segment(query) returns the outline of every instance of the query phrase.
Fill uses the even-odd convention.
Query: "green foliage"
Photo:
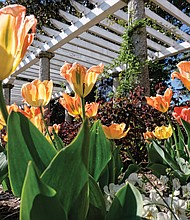
[[[8,171],[11,184],[11,189],[16,196],[21,196],[20,220],[38,219],[42,220],[55,218],[64,220],[80,219],[92,220],[98,219],[102,220],[109,219],[113,214],[113,218],[119,212],[121,217],[129,217],[136,219],[142,214],[141,207],[141,199],[140,194],[135,187],[128,184],[122,188],[117,194],[110,211],[106,211],[106,206],[103,194],[103,188],[105,183],[102,179],[106,173],[107,180],[106,184],[117,182],[122,169],[122,164],[120,156],[120,149],[112,142],[105,137],[100,121],[97,121],[90,129],[88,120],[83,121],[82,125],[78,134],[74,140],[68,146],[60,146],[57,150],[49,143],[43,135],[26,117],[21,114],[13,111],[8,118],[8,130],[9,134],[8,143]],[[7,169],[7,164],[6,153],[1,156],[2,171],[4,162]],[[5,168],[5,176],[3,172],[1,178],[5,180],[7,173]]]
[[[112,158],[111,149],[112,148],[111,143],[105,136],[105,135],[102,129],[100,121],[96,121],[91,129],[90,144],[89,169],[89,173],[97,182],[100,176],[100,175],[108,163],[111,159]]]
[[[49,164],[51,160],[52,160],[56,153],[55,149],[47,140],[35,126],[25,116],[20,113],[12,112],[9,117],[8,122],[8,131],[9,135],[8,140],[8,156],[9,176],[12,188],[15,195],[20,196],[22,191],[22,188],[28,164],[29,161],[33,161],[38,173],[41,174]]]
[[[177,126],[177,134],[175,130],[173,130],[174,141],[172,137],[164,141],[163,145],[162,142],[154,140],[151,144],[147,144],[148,153],[149,157],[149,163],[148,168],[152,170],[154,174],[158,177],[160,177],[160,175],[170,175],[174,176],[179,179],[182,184],[184,184],[188,181],[189,181],[190,174],[189,163],[190,165],[189,152],[189,148],[190,144],[189,140],[190,134],[190,127],[189,123],[181,119],[184,128],[186,132],[187,137],[184,137],[183,133],[178,125]],[[187,145],[186,142],[186,138],[188,141]],[[169,174],[168,172],[169,169]]]
[[[2,151],[1,153],[0,151],[0,181],[1,183],[3,179],[4,180],[7,176],[8,168],[8,163],[6,153],[6,151]]]
[[[143,205],[142,197],[140,193],[132,184],[129,183],[128,182],[126,186],[125,186],[116,193],[116,197],[114,199],[109,212],[106,217],[106,220],[125,219],[136,220],[140,220],[142,215]],[[130,198],[131,199],[126,199],[126,198]],[[138,206],[137,204],[138,202]]]
[[[36,219],[45,220],[51,220],[56,216],[56,220],[67,220],[66,216],[65,211],[61,205],[57,197],[56,192],[55,190],[42,182],[34,168],[33,163],[29,161],[27,170],[23,186],[21,199],[20,218],[20,219],[27,220],[38,220]]]
[[[47,168],[42,175],[42,180],[47,184],[56,190],[59,199],[66,212],[70,219],[85,219],[87,213],[88,207],[88,175],[87,165],[88,161],[88,151],[89,143],[87,139],[89,135],[88,132],[89,132],[87,122],[86,122],[80,131],[78,135],[74,141],[68,146],[59,152]],[[78,212],[73,209],[78,207]],[[51,177],[54,176],[54,178]]]
[[[124,165],[124,171],[127,167],[129,162],[130,161],[126,158],[129,157],[126,151],[126,147],[131,152],[132,156],[135,160],[138,163],[147,161],[147,156],[146,145],[143,136],[143,134],[147,129],[152,130],[157,126],[160,126],[164,124],[166,120],[165,116],[161,113],[149,106],[147,104],[144,100],[144,94],[143,90],[139,87],[138,87],[131,91],[127,97],[110,99],[111,100],[100,105],[97,117],[104,125],[109,125],[114,122],[119,124],[123,122],[126,124],[126,128],[131,127],[126,137],[116,141],[116,145],[121,147],[122,160],[127,162]]]

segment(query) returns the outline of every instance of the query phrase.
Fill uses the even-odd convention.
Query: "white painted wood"
[[[158,24],[167,30],[173,33],[177,36],[187,41],[190,41],[190,36],[184,32],[182,31],[177,27],[173,25],[155,13],[149,9],[147,8],[145,8],[145,13],[147,17],[152,19],[156,21],[157,25]]]
[[[185,51],[190,50],[190,43],[186,42],[182,42],[184,43],[180,43],[178,47],[179,48],[175,48],[171,47],[167,48],[167,50],[168,52],[164,54],[163,54],[159,52],[157,54],[158,59],[162,59],[169,56],[172,56]]]
[[[45,45],[44,46],[42,49],[43,50],[47,50],[51,52],[57,49],[64,44],[68,42],[72,39],[78,36],[82,33],[87,30],[94,25],[98,23],[102,20],[107,16],[117,10],[125,6],[126,4],[123,2],[118,0],[114,0],[110,1],[106,0],[108,1],[103,2],[99,7],[95,8],[89,13],[84,17],[83,17],[77,21],[67,29],[63,32],[62,32],[57,36]]]
[[[168,37],[162,33],[159,32],[159,31],[152,28],[148,26],[146,26],[146,30],[148,34],[149,34],[158,40],[160,40],[160,41],[165,43],[169,46],[174,46],[178,45],[178,43],[172,39]]]
[[[166,47],[162,46],[163,45],[158,44],[155,42],[149,39],[147,39],[147,44],[148,48],[150,48],[157,51],[161,52],[162,54],[166,54],[168,52]]]
[[[166,0],[150,0],[152,1],[162,8],[164,10],[170,14],[175,17],[183,23],[189,26],[190,26],[190,17],[185,14],[180,10],[168,1]]]

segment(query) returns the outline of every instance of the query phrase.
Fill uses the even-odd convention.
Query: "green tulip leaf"
[[[27,170],[24,182],[23,187],[21,198],[20,219],[21,220],[51,220],[55,218],[56,216],[56,220],[67,220],[65,212],[61,205],[56,196],[56,191],[42,182],[38,176],[31,161],[29,161]]]
[[[104,198],[102,193],[97,183],[94,179],[93,177],[89,176],[89,194],[90,198],[89,209],[88,214],[86,220],[104,220],[105,218],[106,212],[106,208]]]
[[[23,115],[19,113],[15,112],[11,112],[8,121],[8,162],[9,176],[12,188],[14,195],[19,196],[21,195],[22,187],[26,172],[27,167],[28,165],[28,161],[32,161],[40,174],[42,173],[56,154],[57,151],[55,149],[46,139],[40,131]]]
[[[89,195],[88,172],[87,168],[88,162],[88,151],[89,145],[88,141],[89,135],[89,130],[88,123],[85,121],[78,135],[70,145],[59,151],[59,152],[55,157],[47,168],[42,175],[42,179],[45,183],[53,188],[57,191],[57,195],[62,205],[66,211],[70,219],[80,220],[85,218],[87,214],[89,202]]]
[[[158,142],[153,141],[153,146],[155,150],[160,156],[162,159],[163,157],[164,162],[168,164],[173,170],[180,170],[180,168],[175,159],[176,158],[172,158],[170,154],[166,152],[167,151],[158,144],[156,143]]]
[[[151,170],[152,170],[153,174],[158,177],[160,177],[160,175],[166,175],[167,174],[166,170],[167,171],[168,166],[167,166],[163,164],[155,163],[151,163],[146,167]]]
[[[5,150],[4,152],[0,152],[0,183],[7,177],[8,173],[8,163],[7,158]]]
[[[125,180],[129,177],[131,173],[135,173],[135,172],[139,171],[140,168],[141,167],[135,164],[130,164],[127,169],[126,172],[125,172],[121,182],[120,183],[120,184],[124,182],[125,182]]]
[[[90,147],[89,166],[89,172],[92,177],[93,177],[97,182],[100,176],[100,175],[112,157],[111,150],[111,143],[106,137],[103,131],[100,120],[99,122],[98,120],[97,122],[95,122],[91,130],[90,143]]]
[[[181,120],[182,124],[187,134],[188,140],[188,148],[190,151],[190,124],[184,120],[182,118]]]
[[[106,220],[114,220],[118,219],[125,220],[123,219],[137,220],[139,219],[140,220],[142,215],[143,209],[143,202],[142,197],[140,193],[136,188],[136,187],[129,183],[126,184],[126,185],[119,190],[116,194],[109,211],[106,217]]]

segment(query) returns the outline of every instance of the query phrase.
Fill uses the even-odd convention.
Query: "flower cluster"
[[[156,97],[149,97],[145,96],[147,103],[148,104],[153,107],[159,111],[163,113],[167,112],[170,106],[171,99],[173,94],[172,90],[169,87],[165,92],[163,96],[161,95],[156,95]],[[177,78],[181,80],[184,85],[189,91],[190,89],[190,61],[181,61],[177,66],[179,70],[179,72],[173,72],[171,76],[173,78],[171,79]],[[154,138],[161,139],[166,139],[172,136],[172,128],[170,124],[168,127],[164,126],[158,127],[155,128],[155,131],[148,131],[144,133],[143,134],[145,140],[147,141]],[[181,124],[181,118],[185,121],[190,122],[190,108],[187,106],[183,106],[181,107],[174,107],[174,110],[172,114],[179,124]]]
[[[129,182],[134,185],[135,185],[141,189],[143,201],[143,217],[147,219],[158,220],[164,220],[173,219],[186,220],[188,219],[187,214],[188,205],[190,197],[190,183],[181,186],[178,179],[174,179],[170,183],[168,176],[161,176],[159,179],[152,175],[153,180],[151,180],[155,186],[155,190],[152,185],[150,190],[150,183],[146,181],[141,175],[137,175],[137,173],[131,173],[125,181],[125,183],[119,184],[110,183],[109,186],[104,186],[104,197],[106,205],[108,211],[116,194],[127,182]],[[158,185],[159,187],[158,191],[156,188]],[[169,190],[172,188],[172,191]]]

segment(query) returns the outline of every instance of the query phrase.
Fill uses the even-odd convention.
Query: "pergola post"
[[[6,105],[10,105],[11,99],[11,89],[15,86],[11,84],[3,84],[3,91]]]
[[[119,85],[119,73],[113,73],[112,75],[113,79],[113,83],[112,87],[114,94],[116,92]]]
[[[39,78],[41,81],[46,80],[50,80],[50,59],[54,57],[54,53],[49,52],[45,51],[41,51],[38,55],[37,58],[41,59],[40,60],[40,61]]]
[[[148,65],[146,64],[145,63],[147,59],[147,43],[146,30],[146,26],[142,26],[144,27],[137,28],[137,30],[134,30],[131,40],[134,48],[134,53],[142,64],[144,64],[144,67],[142,67],[142,70],[138,80],[139,80],[139,85],[145,89],[145,93],[146,95],[150,95],[150,89],[149,74]],[[134,22],[138,21],[139,20],[145,18],[145,9],[144,0],[128,0],[128,11],[129,19],[128,17],[129,25],[130,25]]]
[[[40,59],[39,64],[39,79],[42,81],[46,80],[50,80],[50,59],[54,57],[54,53],[53,53],[46,51],[40,51],[40,52],[37,57],[38,58]],[[50,110],[50,102],[47,106],[48,110]]]

